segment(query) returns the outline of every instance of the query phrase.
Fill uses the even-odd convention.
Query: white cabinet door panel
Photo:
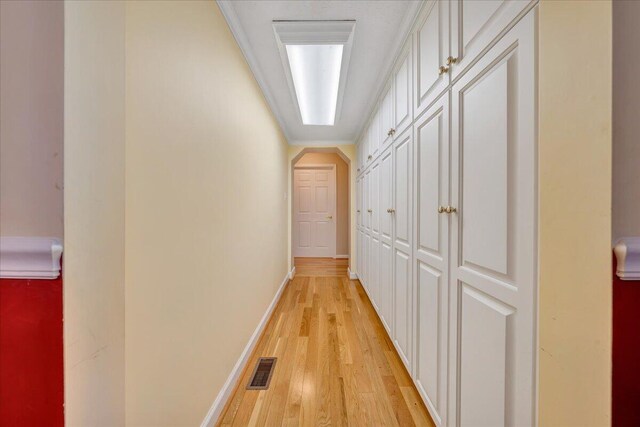
[[[392,191],[393,181],[393,152],[392,147],[388,147],[382,154],[380,158],[380,215],[381,219],[380,230],[380,280],[379,284],[380,290],[380,300],[379,304],[382,321],[390,336],[393,336],[392,328],[393,324],[393,277],[392,273],[393,265],[393,213],[387,211],[393,207]]]
[[[454,79],[464,71],[478,56],[483,50],[489,46],[508,28],[510,24],[534,2],[529,0],[451,0],[451,55],[458,60],[451,68],[450,73]]]
[[[459,366],[459,371],[450,370],[448,424],[464,426],[522,426],[534,424],[535,412],[536,263],[536,85],[535,72],[536,12],[535,8],[514,27],[455,83],[452,89],[452,128],[451,132],[452,162],[452,204],[457,203],[458,212],[451,215],[451,267],[450,332],[449,366]]]
[[[395,345],[408,371],[412,373],[411,359],[412,331],[411,300],[412,296],[411,287],[411,264],[410,255],[396,248],[394,252],[394,300],[395,304],[394,335],[394,339]]]
[[[413,119],[413,77],[412,44],[410,41],[403,50],[393,75],[394,91],[393,104],[393,115],[392,126],[394,130],[394,136],[398,137],[410,126]]]
[[[371,231],[378,239],[380,231],[381,208],[380,191],[380,164],[377,160],[371,167],[369,187],[370,189],[370,195],[369,195],[371,214]]]
[[[419,24],[418,29],[414,36],[414,49],[415,73],[414,77],[415,107],[415,117],[417,117],[446,90],[450,82],[448,73],[440,73],[440,67],[445,66],[449,55],[449,1],[429,1],[425,6],[418,19]]]
[[[449,205],[449,161],[450,157],[449,128],[449,97],[446,93],[433,104],[414,125],[414,162],[415,166],[414,185],[416,226],[414,232],[415,278],[416,287],[415,294],[416,326],[415,330],[416,350],[416,383],[436,424],[440,426],[447,425],[447,388],[448,320],[449,218],[447,214],[438,212],[438,207]]]

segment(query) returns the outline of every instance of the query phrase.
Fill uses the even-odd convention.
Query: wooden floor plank
[[[219,426],[412,426],[434,426],[425,406],[364,290],[358,281],[350,281],[347,276],[348,260],[296,258],[296,277],[288,283],[268,323],[219,420]],[[245,390],[259,356],[279,358],[268,390]]]

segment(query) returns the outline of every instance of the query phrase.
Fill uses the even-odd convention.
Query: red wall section
[[[28,280],[0,279],[0,425],[4,427],[64,426],[63,403],[63,363],[62,278],[55,280]]]
[[[616,427],[631,426],[635,427],[640,426],[640,281],[622,281],[615,274],[615,257],[614,255],[613,294],[613,348],[612,409],[612,425]]]

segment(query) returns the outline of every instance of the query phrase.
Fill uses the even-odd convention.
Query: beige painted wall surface
[[[64,169],[65,240],[64,319],[65,397],[65,420],[68,427],[123,426],[125,421],[124,376],[124,316],[125,126],[125,38],[125,8],[123,2],[65,2],[65,114]]]
[[[0,236],[34,236],[63,237],[63,122],[64,76],[64,4],[57,1],[0,1]]]
[[[127,2],[127,29],[126,269],[126,418],[128,426],[199,426],[287,274],[287,200],[287,144],[215,1]]]
[[[303,155],[295,165],[334,164],[336,164],[336,251],[337,255],[349,255],[349,166],[337,153],[314,153],[310,152]]]
[[[543,0],[540,5],[539,64],[539,240],[540,261],[539,343],[539,426],[609,426],[611,421],[611,181],[612,12],[610,1],[563,1]]]
[[[615,0],[613,4],[613,172],[613,240],[626,236],[640,236],[640,122],[639,118],[640,106],[640,85],[637,80],[640,75],[640,26],[637,21],[640,16],[640,1],[630,1]]]
[[[304,146],[300,145],[288,146],[288,179],[287,190],[288,194],[287,221],[287,253],[288,267],[290,270],[293,266],[292,250],[291,246],[292,238],[292,199],[291,194],[292,188],[292,169],[294,161],[303,150],[320,151],[333,150],[337,149],[341,151],[346,158],[349,159],[351,165],[354,165],[356,161],[356,146],[353,144],[350,145],[328,146]],[[349,217],[350,215],[350,224],[355,224],[356,219],[355,214],[355,186],[356,171],[354,167],[350,167],[349,190],[351,203]],[[356,238],[356,227],[354,226],[349,228],[349,240],[350,252],[349,265],[351,270],[355,271],[356,259],[357,255],[355,246]]]

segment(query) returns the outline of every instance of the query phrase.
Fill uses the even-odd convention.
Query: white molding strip
[[[296,272],[296,267],[294,266],[290,272],[289,275],[289,279],[292,280],[294,279]]]
[[[289,281],[292,274],[295,275],[295,268],[288,272],[276,293],[273,299],[249,340],[246,346],[210,408],[203,421],[200,427],[213,427],[216,423],[221,415],[227,401],[230,397],[243,371],[251,356],[253,351],[279,300],[285,287]]]
[[[640,237],[624,237],[617,240],[613,249],[617,259],[616,275],[623,280],[640,280]]]
[[[61,241],[57,238],[41,237],[0,237],[0,278],[37,279],[55,279],[59,277],[61,268],[60,262],[63,249]]]
[[[332,258],[337,259],[349,259],[349,255],[348,254],[346,255],[336,255]]]
[[[348,275],[350,280],[357,280],[358,278],[357,274],[350,270],[349,266],[348,268]]]

